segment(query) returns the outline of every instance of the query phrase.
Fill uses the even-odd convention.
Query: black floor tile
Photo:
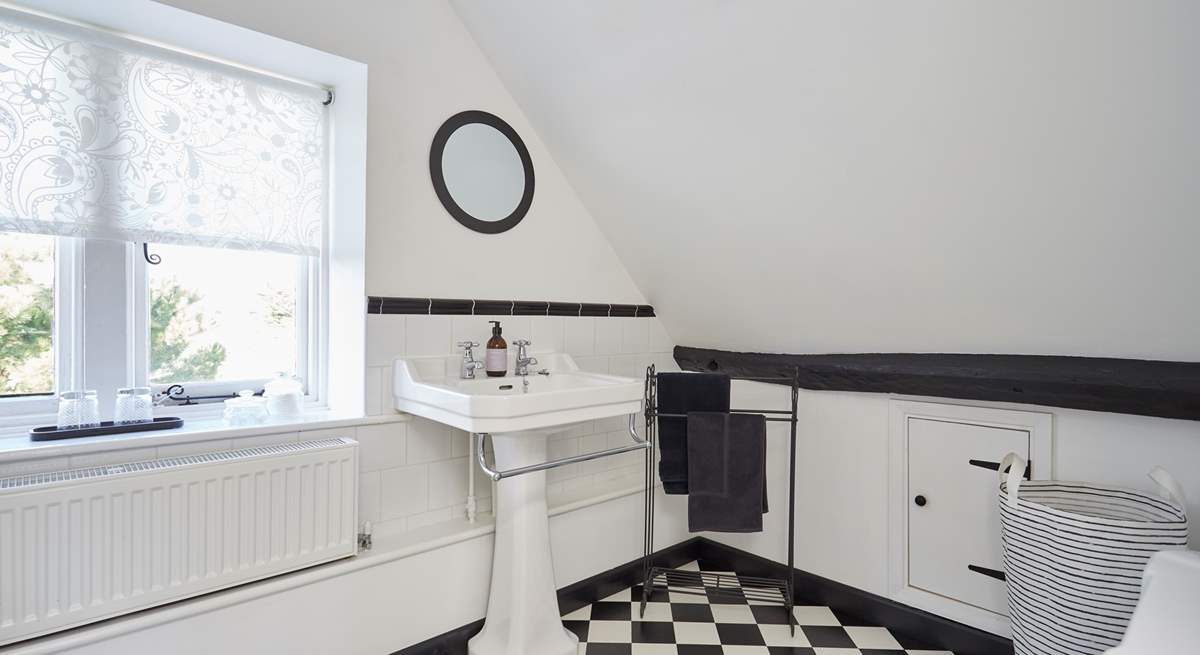
[[[759,628],[756,624],[717,624],[716,626],[722,645],[766,645]]]
[[[714,604],[739,604],[744,605],[748,603],[744,595],[741,591],[727,588],[706,588],[706,593],[709,603]]]
[[[581,642],[587,642],[588,628],[591,622],[584,620],[564,620],[562,625],[577,636]]]
[[[672,619],[677,622],[714,622],[712,611],[709,604],[671,603]]]
[[[761,605],[763,606],[755,605],[750,608],[758,624],[783,624],[785,625],[789,623],[788,614],[786,608],[779,606]]]
[[[838,626],[803,626],[802,628],[810,644],[815,647],[844,648],[854,648],[855,644],[845,630]]]
[[[744,596],[734,588],[706,589],[697,595],[680,594],[688,589],[684,587],[673,588],[669,593],[664,586],[654,589],[653,602],[659,603],[650,621],[639,620],[638,612],[641,600],[641,586],[634,586],[625,591],[610,595],[607,600],[593,603],[588,611],[591,620],[564,621],[564,626],[578,636],[588,655],[631,655],[636,644],[674,645],[665,649],[680,655],[724,655],[724,649],[734,646],[751,646],[754,652],[776,655],[815,655],[820,648],[845,649],[846,655],[907,655],[905,650],[871,649],[857,649],[843,626],[872,626],[870,622],[843,612],[833,611],[833,615],[842,625],[799,627],[812,646],[766,647],[761,626],[770,626],[774,632],[790,623],[787,609],[779,605],[750,605]],[[630,629],[630,643],[588,643],[591,621],[624,622]],[[747,605],[755,623],[716,623],[712,605]],[[685,624],[688,630],[714,631],[722,645],[675,644],[676,632],[682,630]],[[928,640],[916,640],[909,636],[894,634],[898,642],[904,649],[940,650],[928,645]],[[724,566],[711,566],[701,563],[703,570],[725,572]],[[670,619],[665,616],[663,603],[669,607]],[[698,625],[708,623],[711,628]]]
[[[723,651],[720,645],[688,645],[680,644],[676,646],[678,655],[723,655]],[[590,644],[588,655],[592,655],[590,651]]]
[[[634,622],[631,629],[632,643],[674,643],[674,630],[672,622]]]
[[[632,603],[626,602],[600,601],[592,604],[591,615],[591,620],[630,620],[632,617]]]
[[[587,655],[632,655],[632,644],[600,643],[589,643],[586,647],[586,651]]]

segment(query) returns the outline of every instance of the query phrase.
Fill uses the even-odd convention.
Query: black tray
[[[45,441],[127,433],[161,430],[177,428],[183,426],[183,419],[176,417],[156,417],[151,422],[139,423],[117,424],[111,421],[104,421],[99,426],[83,428],[60,429],[56,426],[46,426],[33,428],[28,432],[33,441]]]

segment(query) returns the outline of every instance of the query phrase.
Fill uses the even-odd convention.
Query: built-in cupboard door
[[[1026,431],[957,422],[909,417],[908,422],[908,585],[1007,616],[1006,583],[986,573],[1004,571],[997,500],[998,474],[993,467],[1010,451],[1029,459],[1030,433]]]

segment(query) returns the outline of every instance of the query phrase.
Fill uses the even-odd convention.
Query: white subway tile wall
[[[274,434],[17,461],[0,464],[0,477],[68,468],[77,468],[339,436],[355,438],[360,442],[360,520],[373,522],[379,531],[405,531],[447,521],[464,519],[469,475],[474,475],[478,513],[491,513],[493,485],[474,464],[469,434],[424,419],[394,420],[391,362],[400,356],[456,355],[456,340],[486,341],[490,334],[489,320],[501,320],[506,340],[531,339],[533,352],[568,352],[584,370],[640,378],[650,363],[662,370],[678,370],[671,353],[673,345],[657,318],[371,315],[367,319],[366,409],[371,418],[355,427],[286,432]],[[555,468],[547,474],[550,505],[643,483],[643,456],[638,452]],[[580,423],[551,438],[548,455],[554,459],[628,443],[625,416]]]
[[[500,320],[506,340],[530,339],[532,352],[567,352],[585,370],[641,378],[650,363],[662,370],[678,370],[672,356],[673,344],[657,318],[595,317],[371,315],[367,318],[368,414],[392,414],[394,402],[391,396],[392,360],[407,356],[458,355],[457,342],[468,340],[485,344],[491,333],[489,320]],[[357,428],[362,445],[362,513],[365,520],[372,520],[381,531],[404,531],[465,517],[468,475],[474,475],[478,513],[491,512],[492,484],[471,462],[470,435],[424,419],[414,417],[409,423],[388,423]],[[643,483],[643,457],[639,452],[556,468],[547,473],[548,493],[552,505],[566,496],[573,498]],[[556,458],[602,449],[628,442],[624,416],[579,424],[551,438],[548,456]]]

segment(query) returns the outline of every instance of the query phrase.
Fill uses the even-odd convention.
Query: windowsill
[[[227,426],[219,416],[206,416],[186,418],[183,427],[167,430],[118,434],[53,441],[34,442],[28,435],[28,427],[7,429],[0,433],[0,463],[109,451],[258,436],[292,432],[305,432],[370,424],[410,421],[410,415],[397,413],[374,416],[350,415],[315,409],[299,417],[272,419],[263,424],[251,426]]]

